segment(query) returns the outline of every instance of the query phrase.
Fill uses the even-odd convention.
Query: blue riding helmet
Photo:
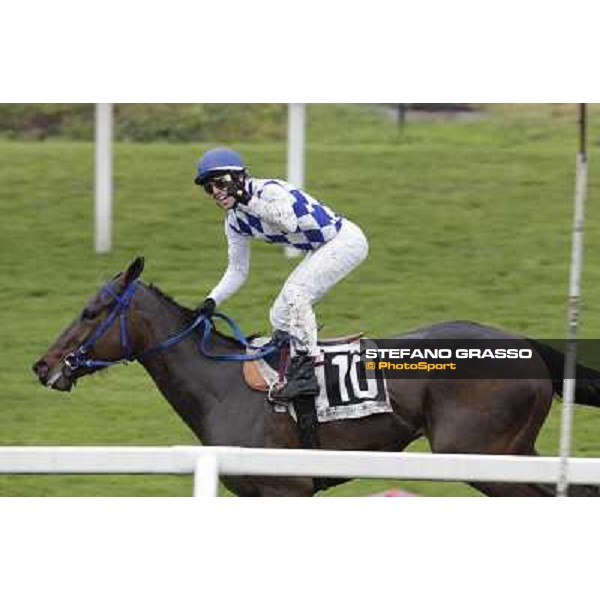
[[[203,185],[208,178],[216,172],[223,171],[245,171],[246,167],[240,154],[228,148],[215,148],[204,153],[199,162],[197,168],[197,175],[194,181],[197,185]]]

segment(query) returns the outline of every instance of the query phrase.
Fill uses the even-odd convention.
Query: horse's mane
[[[163,291],[155,284],[151,283],[147,287],[150,291],[175,308],[187,319],[192,319],[195,313],[195,311],[179,304],[174,298]],[[239,348],[244,348],[235,338],[225,334],[218,330],[216,326],[214,326],[214,332],[221,338],[234,344]]]
[[[155,284],[152,283],[147,286],[149,290],[179,310],[184,316],[189,317],[193,316],[194,311],[188,308],[183,306],[176,301],[173,297],[167,294],[163,291]]]

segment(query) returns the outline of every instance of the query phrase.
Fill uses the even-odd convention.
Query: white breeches
[[[273,328],[284,330],[298,340],[295,349],[306,351],[312,356],[318,356],[317,335],[317,325],[313,305],[323,297],[327,291],[342,279],[364,260],[368,253],[368,243],[361,229],[353,223],[344,219],[342,228],[334,238],[316,250],[309,252],[289,276],[270,310],[270,320]]]

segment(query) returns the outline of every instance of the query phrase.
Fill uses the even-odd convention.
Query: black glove
[[[271,339],[271,343],[277,347],[281,347],[285,345],[290,343],[290,334],[287,332],[280,329],[275,329],[272,334]]]
[[[243,186],[237,185],[230,190],[231,194],[237,201],[237,202],[242,204],[247,205],[250,200],[251,200],[252,196]]]
[[[216,303],[213,299],[209,297],[204,300],[198,307],[195,312],[199,315],[202,315],[210,319],[213,315],[215,311],[216,307]]]

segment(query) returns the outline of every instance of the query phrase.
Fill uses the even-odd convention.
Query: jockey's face
[[[236,202],[236,198],[232,197],[230,191],[233,181],[231,175],[226,174],[224,175],[216,176],[209,179],[204,185],[205,191],[215,200],[216,204],[225,210],[232,209]]]

